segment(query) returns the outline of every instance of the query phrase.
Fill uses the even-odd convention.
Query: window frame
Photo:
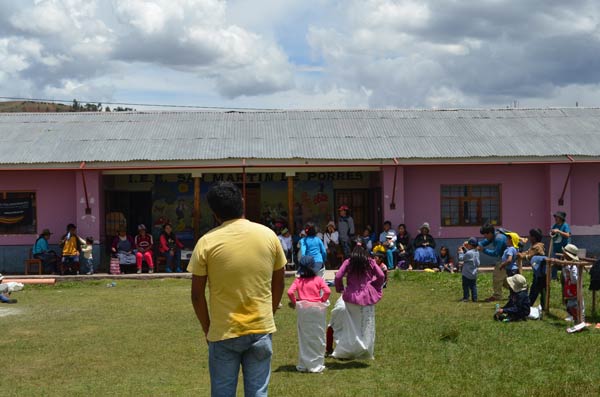
[[[498,209],[496,222],[490,222],[495,226],[502,226],[502,184],[483,183],[481,184],[444,184],[440,185],[440,223],[442,227],[458,227],[481,226],[484,224],[482,213],[483,209],[482,201],[487,200],[497,200]],[[458,223],[451,225],[452,217],[448,218],[451,222],[447,223],[444,211],[444,203],[456,199],[458,208]],[[476,221],[472,223],[464,222],[464,214],[463,212],[464,204],[473,201],[477,202],[477,217]],[[497,196],[474,196],[472,193],[472,187],[492,187],[497,188]],[[467,195],[455,196],[444,195],[443,190],[445,189],[458,188],[463,191],[466,189],[468,193]]]
[[[0,235],[7,236],[30,236],[38,234],[38,192],[32,189],[28,190],[16,190],[0,190],[0,199],[4,200],[8,199],[10,194],[25,194],[30,196],[33,195],[33,198],[27,198],[27,200],[31,200],[31,212],[32,210],[31,218],[32,216],[31,223],[27,225],[32,228],[32,232],[22,232],[22,231],[15,233],[16,232],[5,231],[0,229]]]

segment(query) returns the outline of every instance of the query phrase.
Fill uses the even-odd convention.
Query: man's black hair
[[[219,182],[211,187],[207,195],[207,201],[212,212],[222,221],[240,218],[243,216],[243,200],[241,192],[237,186],[230,182]]]
[[[495,229],[494,226],[488,223],[485,223],[480,229],[480,234],[485,235],[483,234],[491,233],[495,233]]]
[[[389,220],[385,220],[387,221],[384,221],[383,225],[385,225],[388,224],[391,228],[392,224]]]

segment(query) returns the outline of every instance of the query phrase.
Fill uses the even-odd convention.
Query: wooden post
[[[295,223],[294,216],[294,181],[295,175],[290,175],[288,172],[287,176],[288,188],[288,229],[291,235],[294,235],[295,232],[294,227]]]
[[[551,282],[552,266],[551,261],[546,260],[546,287],[544,307],[544,312],[549,313],[550,292],[551,286]],[[553,250],[552,240],[551,238],[550,242],[548,254],[548,258],[552,258]]]
[[[583,308],[583,287],[584,265],[585,261],[581,264],[577,265],[578,272],[577,285],[577,299],[578,307],[577,316],[580,323],[585,321],[583,314],[584,313]]]
[[[197,241],[200,237],[200,230],[201,208],[201,195],[200,191],[201,185],[201,175],[193,177],[194,183],[194,202],[193,215],[193,219],[194,239]]]

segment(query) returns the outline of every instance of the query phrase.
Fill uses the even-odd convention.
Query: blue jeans
[[[180,271],[181,261],[181,251],[179,250],[175,250],[174,255],[170,255],[170,251],[168,251],[164,253],[166,260],[166,265],[167,271],[169,271],[174,263],[175,266],[177,271]]]
[[[345,258],[349,258],[351,252],[350,241],[340,239],[340,245],[341,245],[344,257]]]
[[[240,364],[242,368],[244,384],[244,394],[248,397],[262,397],[267,395],[271,371],[272,343],[272,334],[252,334],[216,342],[209,342],[209,367],[211,383],[211,397],[235,397],[237,386]]]
[[[462,276],[463,298],[464,299],[468,300],[469,298],[469,292],[471,293],[471,297],[473,302],[477,302],[477,288],[476,279],[470,279],[464,276]]]

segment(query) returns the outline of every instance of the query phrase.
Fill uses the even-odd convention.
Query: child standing
[[[524,276],[518,274],[506,278],[506,283],[510,291],[508,302],[503,308],[498,309],[494,316],[495,320],[509,322],[526,320],[530,313],[530,303],[527,288],[527,282]]]
[[[85,242],[81,249],[83,255],[84,261],[84,265],[87,269],[86,275],[91,275],[94,273],[93,258],[93,244],[94,242],[93,237],[86,237]]]
[[[567,320],[573,320],[576,325],[584,321],[578,317],[577,284],[578,278],[578,270],[576,265],[567,265],[563,267],[562,274],[564,280],[563,293],[563,297],[569,317],[567,317]],[[565,259],[573,261],[579,261],[578,254],[578,248],[572,244],[568,244],[561,249],[565,257]]]
[[[303,256],[299,262],[298,276],[287,291],[290,302],[290,307],[297,309],[297,327],[298,333],[299,355],[297,370],[301,372],[322,372],[325,368],[324,364],[325,346],[325,337],[326,317],[329,297],[331,292],[324,280],[316,275],[317,267],[319,267],[311,256]]]
[[[479,253],[477,249],[478,243],[476,237],[472,237],[458,249],[458,254],[459,262],[462,262],[462,272],[463,302],[469,302],[469,292],[470,292],[472,301],[477,302],[477,278],[478,268],[480,264]]]
[[[388,276],[388,270],[387,266],[385,262],[385,254],[381,252],[377,252],[373,254],[373,256],[376,264],[380,267],[383,272],[385,277],[384,279],[384,283],[382,287],[382,288],[386,288],[387,284]]]
[[[518,266],[516,262],[517,258],[517,250],[514,245],[513,238],[506,238],[506,244],[507,248],[504,251],[502,257],[502,261],[500,265],[500,269],[505,269],[507,277],[510,277],[518,273]]]

